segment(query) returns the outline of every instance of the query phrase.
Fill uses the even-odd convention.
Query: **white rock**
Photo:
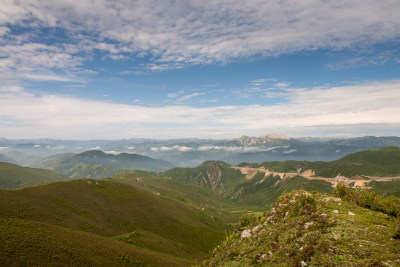
[[[307,229],[312,225],[315,223],[312,222],[308,222],[304,224],[304,228]]]
[[[333,210],[333,213],[339,213],[338,210]]]
[[[307,266],[306,262],[302,261],[300,262],[302,263],[300,263],[302,267]]]
[[[329,197],[327,197],[322,200],[325,202],[329,202],[330,201],[337,202],[341,202],[341,199],[339,198]]]
[[[244,230],[241,234],[241,239],[248,238],[250,238],[252,236],[251,231],[252,230]]]
[[[354,216],[355,214],[349,211],[348,214],[349,215]]]
[[[255,226],[251,231],[252,233],[256,233],[262,226],[263,225],[257,225],[259,226]]]

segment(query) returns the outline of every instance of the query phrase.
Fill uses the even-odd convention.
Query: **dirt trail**
[[[249,166],[243,167],[231,167],[231,168],[242,171],[240,172],[245,175],[246,179],[251,179],[258,173],[264,173],[264,177],[259,183],[265,182],[265,179],[271,175],[278,176],[283,180],[297,176],[301,176],[307,179],[312,180],[322,180],[331,183],[334,188],[339,183],[343,183],[351,187],[361,189],[371,189],[369,183],[374,180],[379,181],[391,181],[395,179],[400,179],[400,176],[396,177],[386,177],[366,176],[371,180],[365,180],[359,176],[347,177],[339,175],[333,178],[328,178],[319,176],[315,176],[315,171],[309,169],[302,172],[300,170],[297,172],[289,172],[285,173],[277,172],[267,169],[263,167],[257,168],[253,168]]]

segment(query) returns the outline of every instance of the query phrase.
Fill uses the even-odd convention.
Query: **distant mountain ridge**
[[[226,198],[241,203],[264,205],[268,206],[282,193],[291,189],[304,189],[330,193],[336,182],[341,181],[357,188],[382,188],[379,193],[397,194],[392,190],[384,189],[386,183],[398,188],[400,180],[400,148],[394,147],[386,147],[386,148],[367,150],[348,155],[338,160],[329,162],[315,161],[297,161],[293,160],[258,163],[243,163],[233,166],[221,161],[208,161],[194,168],[175,168],[158,174],[162,177],[168,177],[180,182],[196,185],[211,189]],[[390,181],[392,176],[395,181]]]
[[[292,138],[286,135],[282,134],[272,133],[268,133],[268,134],[258,137],[242,136],[238,138],[232,139],[233,140],[237,141],[240,145],[247,146],[258,145],[271,143],[273,142],[292,139]]]
[[[160,171],[168,169],[174,167],[174,165],[166,161],[162,160],[154,159],[150,157],[132,153],[108,154],[102,151],[98,150],[91,150],[76,155],[75,158],[82,161],[89,163],[96,164],[100,164],[119,169],[135,170],[154,171]]]
[[[135,170],[136,171],[161,171],[174,167],[171,163],[161,160],[153,159],[149,157],[136,154],[123,153],[115,155],[111,154],[107,154],[99,150],[90,150],[78,154],[68,153],[60,154],[49,157],[39,161],[34,165],[37,167],[50,169],[74,179],[81,178],[92,178],[97,179],[109,177],[118,174]]]
[[[257,137],[249,136],[227,139],[192,139],[194,138],[165,140],[145,139],[103,140],[85,140],[81,141],[44,139],[34,140],[18,140],[0,139],[1,153],[20,165],[27,166],[35,166],[34,162],[56,154],[69,153],[77,154],[92,150],[100,150],[107,154],[119,154],[124,153],[140,155],[169,162],[176,166],[183,167],[194,167],[208,160],[220,160],[234,165],[244,162],[260,163],[268,161],[282,161],[286,160],[329,161],[336,160],[346,155],[364,150],[389,146],[400,147],[400,137],[393,136],[379,137],[371,136],[347,138],[324,138],[313,137],[293,138],[283,134],[270,133]],[[121,166],[116,166],[105,160],[107,166],[121,168]],[[123,168],[132,169],[129,165]],[[144,163],[145,168],[140,168],[149,170]],[[170,168],[167,164],[164,169]]]

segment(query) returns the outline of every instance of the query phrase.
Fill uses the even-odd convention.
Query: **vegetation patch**
[[[380,266],[384,264],[395,265],[400,264],[400,242],[392,237],[391,233],[396,230],[397,218],[387,217],[385,214],[360,207],[354,204],[329,195],[314,192],[300,191],[295,191],[280,197],[271,210],[247,226],[238,228],[231,234],[227,236],[226,240],[213,251],[213,255],[201,264],[205,266],[249,266],[253,265],[272,266],[367,266],[371,265]]]

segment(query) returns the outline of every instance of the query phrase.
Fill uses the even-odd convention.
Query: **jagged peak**
[[[288,140],[292,138],[284,134],[280,134],[272,132],[270,133],[268,133],[260,137],[262,139],[279,139]]]

